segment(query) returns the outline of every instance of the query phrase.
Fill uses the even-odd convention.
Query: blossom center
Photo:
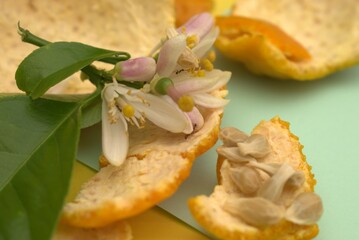
[[[134,116],[135,114],[135,109],[132,105],[128,104],[124,106],[122,110],[124,116],[128,118],[130,118]]]

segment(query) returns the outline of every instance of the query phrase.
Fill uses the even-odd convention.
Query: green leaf
[[[109,58],[121,53],[113,51],[97,48],[77,42],[57,42],[53,43],[50,43],[33,51],[31,54],[22,61],[17,70],[15,76],[18,88],[24,91],[34,99],[41,96],[51,87],[97,60]]]
[[[99,89],[98,88],[96,92],[92,94],[91,98],[88,99],[87,104],[86,104],[82,107],[81,128],[86,128],[96,124],[100,122],[102,118],[102,107],[101,90]]]
[[[23,95],[14,96],[0,96],[0,229],[0,239],[13,240],[46,240],[50,239],[58,220],[59,214],[64,203],[65,196],[67,193],[73,164],[76,154],[79,137],[80,121],[80,103],[72,102],[61,102],[45,99],[32,100],[28,97]]]

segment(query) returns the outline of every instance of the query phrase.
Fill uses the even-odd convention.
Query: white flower
[[[158,58],[156,63],[151,57],[133,59],[118,63],[114,71],[114,77],[121,81],[139,81],[144,84],[142,89],[135,89],[115,82],[104,86],[102,95],[103,99],[102,118],[102,137],[103,153],[110,163],[117,166],[121,165],[126,158],[129,146],[128,122],[141,128],[144,124],[146,118],[159,127],[174,133],[182,133],[189,134],[202,128],[204,119],[199,109],[205,108],[214,110],[225,106],[229,101],[218,96],[218,90],[222,90],[229,80],[232,73],[218,70],[213,68],[214,55],[210,50],[218,34],[218,28],[214,28],[214,20],[210,14],[206,13],[195,16],[187,23],[178,29],[170,28],[167,32],[167,38],[154,48],[153,53],[158,52]]]
[[[205,13],[194,16],[188,23],[176,30],[172,29],[168,29],[168,40],[164,42],[158,54],[157,69],[157,73],[151,83],[152,91],[159,94],[166,94],[179,104],[180,108],[184,111],[191,120],[192,124],[195,129],[199,129],[203,126],[204,120],[202,115],[196,106],[200,106],[213,109],[225,106],[229,101],[212,95],[212,92],[221,88],[226,85],[230,78],[231,73],[213,69],[212,63],[208,58],[204,57],[208,52],[212,46],[218,34],[218,29],[214,28],[212,15]]]
[[[127,122],[134,124],[138,127],[143,126],[146,118],[158,126],[173,133],[187,133],[188,129],[191,124],[186,116],[179,109],[172,99],[167,96],[158,96],[135,89],[116,83],[112,83],[106,85],[102,93],[103,102],[102,107],[102,146],[103,154],[111,164],[117,166],[121,165],[126,158],[129,145],[129,138]]]

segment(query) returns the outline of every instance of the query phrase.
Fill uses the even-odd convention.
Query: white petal
[[[103,101],[102,106],[102,148],[103,154],[106,158],[112,165],[119,166],[123,163],[127,156],[129,145],[128,133],[127,128],[127,124],[120,111],[116,117],[120,117],[116,123],[110,123],[110,120],[108,116],[108,112],[109,110],[106,101]]]
[[[117,95],[115,91],[116,87],[115,84],[111,83],[108,84],[107,83],[102,91],[102,99],[105,99],[103,100],[108,102],[110,101],[113,101],[114,99]]]
[[[171,75],[171,74],[175,69],[179,58],[185,49],[186,47],[186,38],[185,36],[181,34],[170,39],[165,42],[160,51],[157,63],[157,73],[162,77],[167,77]]]
[[[211,14],[206,12],[204,12],[196,15],[190,18],[185,24],[181,26],[177,29],[178,33],[180,33],[185,29],[186,34],[190,36],[191,35],[197,35],[200,39],[207,35],[208,33],[214,25],[214,20]]]
[[[179,133],[183,132],[187,128],[188,120],[183,112],[178,109],[176,103],[172,101],[172,103],[168,101],[168,96],[156,96],[151,94],[147,94],[140,92],[136,95],[145,100],[145,102],[141,101],[132,101],[131,103],[139,112],[143,112],[145,115],[145,117],[158,126],[164,129],[174,133]]]
[[[206,93],[196,93],[194,94],[190,94],[193,98],[195,103],[198,105],[208,108],[219,108],[224,107],[227,103],[228,105],[229,100],[220,98],[218,98],[210,94]]]
[[[190,92],[192,93],[203,92],[210,92],[218,89],[226,85],[229,80],[231,76],[231,72],[223,71],[216,69],[213,70],[208,72],[207,71],[205,76],[203,77],[197,77],[195,76],[189,77],[185,80],[183,80],[183,79],[179,81],[176,80],[182,77],[173,77],[174,86],[176,87],[177,91],[178,91],[183,94]]]
[[[185,118],[186,118],[187,122],[186,128],[182,131],[183,133],[188,134],[192,133],[194,129],[193,130],[193,126],[191,120],[187,114],[184,114]],[[176,104],[172,98],[168,96],[163,96],[163,99],[167,101],[168,102],[173,105],[174,104],[177,110],[181,112],[184,112],[179,108],[178,104]]]
[[[192,50],[194,53],[198,58],[202,58],[210,49],[213,45],[219,33],[219,29],[220,28],[216,27],[203,38]]]

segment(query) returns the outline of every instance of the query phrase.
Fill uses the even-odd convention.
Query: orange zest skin
[[[274,45],[285,55],[287,59],[294,62],[298,62],[307,61],[311,59],[310,53],[301,44],[286,33],[280,28],[266,21],[250,18],[239,16],[228,16],[224,17],[216,17],[216,23],[221,31],[221,36],[233,40],[245,35],[254,36],[261,36],[266,38]]]
[[[213,0],[176,0],[175,3],[176,24],[175,22],[176,27],[178,27],[182,25],[192,17],[197,14],[204,12],[211,12],[213,8],[214,2],[213,4]]]

